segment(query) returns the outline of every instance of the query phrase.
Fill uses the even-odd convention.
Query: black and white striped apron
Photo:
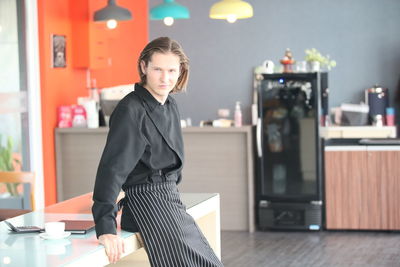
[[[175,182],[162,182],[158,183],[137,185],[127,189],[125,192],[125,207],[128,206],[134,217],[137,225],[143,238],[145,247],[152,267],[219,267],[224,266],[217,257],[198,227],[194,220],[186,211],[185,207],[181,201],[179,193]]]

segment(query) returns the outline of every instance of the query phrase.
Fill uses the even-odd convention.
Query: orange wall
[[[141,51],[148,42],[148,5],[147,0],[134,1],[130,0],[118,0],[117,4],[131,10],[133,17],[133,21],[120,21],[117,28],[114,30],[108,30],[108,34],[109,54],[112,59],[112,67],[110,68],[95,70],[91,70],[92,78],[96,78],[97,84],[99,88],[122,84],[131,83],[138,81],[139,77],[137,73],[136,62]],[[96,11],[104,6],[105,0],[95,0],[92,6]]]
[[[45,205],[56,203],[56,174],[55,161],[54,132],[57,122],[56,110],[59,105],[68,105],[75,104],[77,96],[87,96],[86,81],[86,69],[77,69],[72,67],[72,48],[71,41],[73,37],[70,9],[79,8],[83,1],[94,1],[93,5],[106,6],[107,0],[38,0],[38,6],[41,86],[43,151],[45,195]],[[146,0],[135,1],[127,0],[118,0],[118,4],[131,10],[134,19],[120,24],[116,31],[110,33],[110,54],[113,64],[105,69],[92,71],[92,78],[96,78],[100,87],[131,83],[137,81],[138,77],[136,73],[136,61],[140,51],[148,41],[148,8]],[[66,35],[67,44],[66,46],[67,68],[51,68],[51,34]]]

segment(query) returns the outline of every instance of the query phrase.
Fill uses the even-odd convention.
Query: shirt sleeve
[[[139,126],[140,125],[139,116],[133,116],[132,111],[126,105],[118,105],[112,114],[110,121],[110,129],[107,137],[107,141],[98,167],[93,195],[93,202],[92,211],[95,223],[96,234],[98,238],[101,234],[116,234],[117,222],[116,224],[117,206],[116,201],[123,184],[140,159],[144,152],[145,148],[145,142]]]

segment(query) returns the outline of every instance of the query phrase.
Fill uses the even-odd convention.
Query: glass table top
[[[9,266],[22,267],[27,266],[31,267],[38,266],[62,266],[68,263],[72,263],[84,255],[89,254],[103,248],[98,243],[94,230],[86,234],[74,234],[64,239],[52,240],[47,240],[40,238],[38,233],[33,233],[17,234],[11,233],[4,222],[0,222],[0,266]],[[92,219],[92,214],[62,213],[62,208],[56,212],[49,213],[44,210],[39,210],[7,220],[16,226],[33,225],[43,227],[45,222],[52,221],[58,221],[63,219],[78,220],[85,220]],[[181,199],[188,209],[189,209],[217,195],[210,193],[181,193]],[[134,234],[130,232],[124,231],[118,228],[118,232],[124,239]],[[117,219],[119,225],[120,214]]]

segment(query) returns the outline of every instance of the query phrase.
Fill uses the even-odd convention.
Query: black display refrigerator
[[[257,225],[260,230],[272,229],[315,230],[321,229],[323,222],[323,188],[322,141],[319,134],[319,126],[325,124],[325,119],[328,112],[328,78],[327,73],[309,73],[256,74],[254,80],[254,101],[257,105],[256,119],[255,135],[256,145],[256,207]]]

